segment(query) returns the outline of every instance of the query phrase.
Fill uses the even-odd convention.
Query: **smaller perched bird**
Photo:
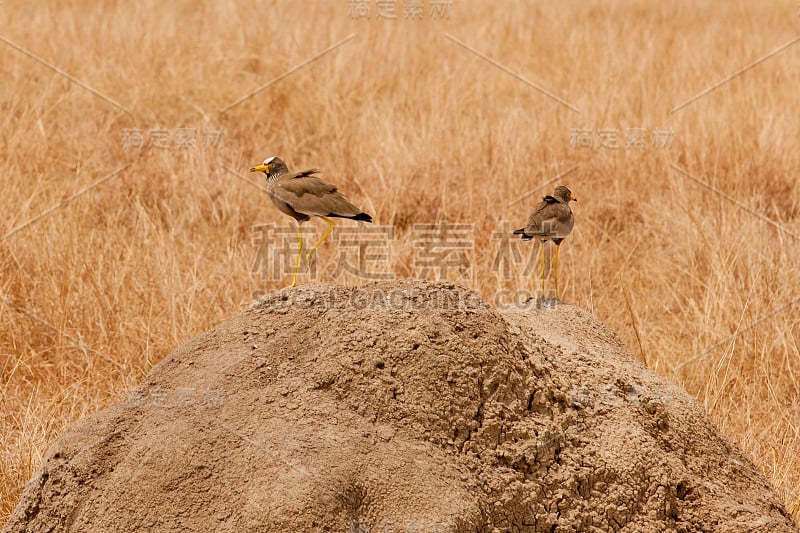
[[[274,156],[264,160],[263,164],[252,167],[250,172],[263,171],[266,175],[266,187],[272,201],[280,211],[296,219],[298,223],[299,246],[290,288],[296,285],[297,275],[303,243],[302,236],[302,223],[314,216],[320,217],[329,224],[329,228],[306,255],[306,260],[309,262],[314,252],[333,231],[336,224],[327,217],[347,218],[359,221],[372,222],[372,217],[347,200],[334,185],[326,182],[314,175],[320,172],[317,168],[295,173],[290,173],[285,163],[280,159]]]
[[[553,194],[544,197],[533,209],[524,227],[512,233],[520,235],[522,240],[530,240],[536,238],[541,241],[539,253],[542,257],[542,270],[541,289],[544,294],[545,276],[544,244],[549,240],[555,244],[555,250],[553,264],[556,299],[558,298],[558,253],[560,244],[572,231],[574,224],[574,217],[568,202],[577,200],[568,187],[562,185],[555,188]]]

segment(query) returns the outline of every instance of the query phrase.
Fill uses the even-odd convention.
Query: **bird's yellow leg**
[[[330,225],[327,230],[313,247],[308,253],[306,257],[306,262],[309,263],[315,251],[322,243],[331,234],[335,227],[335,223],[329,219],[323,216],[318,217],[322,219]]]
[[[303,244],[302,233],[302,225],[298,222],[298,233],[299,239],[298,248],[298,252],[295,263],[295,267],[293,273],[292,284],[285,288],[293,288],[296,284],[297,279],[297,275],[299,267]]]
[[[545,279],[545,258],[544,249],[545,243],[540,241],[539,244],[539,257],[541,257],[542,271],[541,281],[541,285],[540,289],[542,298],[544,297]],[[538,257],[537,260],[538,263]]]
[[[555,299],[558,300],[558,255],[560,247],[560,244],[556,244],[555,247],[554,258],[553,263],[554,275]]]

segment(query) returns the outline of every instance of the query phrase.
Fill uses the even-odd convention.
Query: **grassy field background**
[[[800,500],[800,216],[798,110],[800,106],[800,6],[794,1],[692,1],[452,2],[447,13],[431,14],[431,0],[424,0],[421,20],[406,19],[401,0],[394,20],[379,18],[376,2],[367,2],[369,16],[354,19],[350,0],[322,2],[21,2],[5,0],[0,5],[0,198],[0,523],[5,521],[49,444],[74,420],[125,397],[153,365],[179,344],[242,310],[256,292],[283,287],[289,275],[272,280],[252,272],[258,249],[253,228],[262,223],[294,228],[247,179],[261,187],[263,179],[246,171],[269,155],[281,155],[292,168],[319,167],[345,194],[394,232],[379,270],[400,277],[416,276],[415,223],[466,223],[470,241],[470,284],[494,304],[537,284],[522,268],[536,247],[524,246],[508,273],[496,268],[502,231],[521,226],[534,203],[561,181],[577,195],[575,230],[561,249],[562,299],[592,311],[617,331],[648,367],[682,385],[703,404],[724,433],[752,455],[798,519]],[[335,278],[337,239],[319,250],[316,281],[359,284],[365,277],[349,274]],[[644,130],[644,145],[625,147],[634,130]],[[672,132],[663,145],[652,141],[662,131]],[[674,109],[710,87],[716,87],[680,109]],[[570,142],[573,134],[593,145]]]

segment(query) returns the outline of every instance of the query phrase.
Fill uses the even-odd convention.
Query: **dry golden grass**
[[[289,224],[261,194],[221,167],[263,183],[246,169],[269,155],[280,155],[293,167],[321,166],[349,197],[373,214],[377,223],[397,226],[388,268],[399,276],[414,275],[412,224],[440,221],[474,223],[473,285],[489,300],[500,290],[534,287],[529,279],[498,280],[492,265],[503,221],[517,227],[557,173],[579,165],[564,181],[577,194],[576,229],[562,249],[563,299],[591,310],[617,331],[648,366],[684,386],[705,405],[721,430],[753,456],[797,517],[800,498],[800,303],[795,303],[800,276],[800,211],[797,88],[800,84],[800,45],[792,46],[673,114],[670,109],[792,39],[800,32],[797,2],[706,1],[656,2],[628,0],[498,4],[454,0],[448,21],[425,21],[375,21],[348,17],[348,2],[107,2],[5,2],[0,7],[1,35],[129,109],[124,111],[0,41],[0,153],[2,160],[0,231],[3,235],[54,206],[59,208],[0,241],[0,522],[4,522],[49,445],[73,420],[120,399],[172,348],[241,310],[254,291],[281,287],[288,279],[266,284],[250,272],[255,254],[252,226],[262,223]],[[575,149],[569,146],[570,129],[638,128],[674,130],[670,149]],[[124,128],[169,129],[169,148],[123,148]],[[466,43],[580,109],[576,113],[459,46],[446,33]],[[223,108],[352,33],[354,39],[221,114]],[[200,137],[194,149],[176,149],[176,128],[197,128]],[[334,242],[319,251],[320,280],[325,282],[336,256]],[[671,168],[672,163],[748,208],[744,209]],[[204,146],[203,132],[224,129],[223,146]],[[123,172],[70,201],[63,201],[123,166]],[[780,230],[746,209],[782,224]],[[533,190],[529,200],[508,205]]]

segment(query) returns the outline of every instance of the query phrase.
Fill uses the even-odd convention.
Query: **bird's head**
[[[264,160],[264,162],[260,165],[255,166],[250,169],[251,172],[263,171],[268,177],[275,177],[288,172],[288,169],[283,161],[277,157],[273,156]]]
[[[554,190],[553,197],[557,199],[562,203],[567,204],[571,201],[577,201],[568,187],[561,185],[563,186],[557,186]]]

